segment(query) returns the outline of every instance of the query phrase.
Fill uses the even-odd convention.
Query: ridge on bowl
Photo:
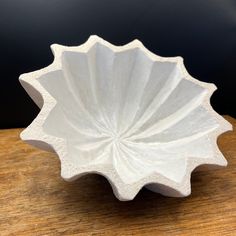
[[[40,70],[20,75],[20,81],[22,85],[41,110],[37,117],[21,134],[21,138],[34,146],[57,153],[61,162],[61,175],[66,180],[71,181],[87,173],[97,173],[106,177],[109,181],[117,198],[121,200],[132,200],[143,186],[167,196],[179,197],[189,195],[191,191],[190,182],[191,172],[198,166],[202,165],[225,166],[227,162],[219,150],[216,143],[218,135],[228,130],[232,129],[231,125],[213,110],[210,104],[210,97],[216,88],[214,84],[206,83],[197,80],[190,76],[186,70],[181,57],[162,57],[155,55],[145,48],[140,41],[136,40],[123,46],[115,46],[97,36],[90,36],[87,42],[79,46],[70,47],[53,44],[51,47],[54,54],[54,60],[52,64]]]

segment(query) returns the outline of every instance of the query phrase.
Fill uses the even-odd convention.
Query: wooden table
[[[0,235],[101,235],[201,235],[205,236],[212,235],[236,235],[236,131],[223,134],[218,139],[219,146],[229,163],[228,167],[218,170],[195,172],[192,176],[192,196],[185,198],[168,198],[144,189],[139,193],[133,201],[127,202],[120,202],[114,196],[110,186],[105,178],[95,175],[86,176],[71,183],[66,182],[60,178],[60,164],[56,155],[39,150],[24,143],[19,139],[20,129],[0,130]],[[229,121],[236,127],[236,119],[226,116]]]

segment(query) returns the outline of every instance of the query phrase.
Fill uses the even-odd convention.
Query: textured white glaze
[[[56,152],[61,160],[61,176],[67,180],[72,180],[86,173],[97,173],[106,177],[110,182],[117,197],[121,200],[131,200],[144,185],[150,189],[168,196],[185,196],[190,194],[190,175],[193,169],[202,164],[209,164],[223,166],[228,164],[217,147],[216,140],[219,134],[231,129],[231,125],[215,112],[211,107],[209,101],[211,95],[215,88],[213,84],[201,82],[191,77],[185,69],[181,57],[165,58],[154,55],[149,51],[137,40],[123,46],[115,46],[96,36],[91,36],[85,44],[77,47],[69,47],[58,45],[51,45],[55,57],[54,62],[46,68],[20,76],[20,81],[28,93],[41,109],[39,114],[29,127],[21,133],[22,139],[38,147]]]

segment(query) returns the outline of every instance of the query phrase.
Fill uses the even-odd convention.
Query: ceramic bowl
[[[69,181],[76,179],[85,174],[96,173],[106,177],[110,183],[117,198],[121,200],[132,200],[143,186],[167,196],[180,197],[189,195],[191,191],[190,182],[191,172],[199,165],[225,166],[227,162],[219,150],[216,141],[219,134],[231,129],[231,125],[213,110],[209,101],[212,94],[216,88],[214,84],[201,82],[191,77],[186,70],[181,57],[162,57],[155,55],[149,51],[137,39],[123,46],[115,46],[97,36],[91,36],[86,43],[75,47],[68,47],[55,44],[51,46],[55,58],[52,64],[40,70],[20,75],[20,82],[31,97],[41,109],[37,117],[21,134],[21,138],[34,146],[57,153],[61,162],[61,177]]]

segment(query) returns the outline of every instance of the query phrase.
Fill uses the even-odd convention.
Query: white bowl
[[[191,191],[190,182],[190,174],[197,166],[205,164],[224,167],[227,163],[217,146],[216,140],[218,135],[228,130],[232,129],[231,125],[213,110],[209,101],[212,94],[216,88],[214,84],[204,83],[193,78],[187,73],[181,57],[166,58],[155,55],[146,49],[139,40],[135,40],[125,46],[115,46],[96,36],[91,36],[86,43],[75,47],[68,47],[55,44],[51,46],[55,58],[52,64],[40,70],[21,75],[20,82],[41,110],[30,126],[21,133],[21,138],[29,143],[42,149],[55,151],[59,156],[61,163],[61,176],[66,180],[70,181],[89,173],[97,173],[106,177],[110,183],[117,198],[121,200],[132,200],[143,186],[167,196],[181,197],[189,195]]]

